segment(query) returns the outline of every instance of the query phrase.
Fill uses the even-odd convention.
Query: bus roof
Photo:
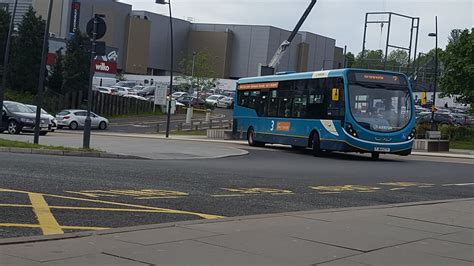
[[[284,74],[278,75],[262,76],[243,78],[238,80],[237,84],[244,84],[265,82],[280,81],[292,80],[309,79],[321,77],[339,77],[344,76],[344,74],[350,70],[351,71],[357,70],[358,71],[376,72],[380,72],[391,74],[396,74],[400,75],[401,73],[394,72],[390,71],[376,70],[366,69],[347,68],[343,69],[339,69],[322,71],[318,71],[298,73]]]

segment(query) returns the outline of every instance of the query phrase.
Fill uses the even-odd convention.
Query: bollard
[[[206,113],[205,121],[208,122],[210,121],[211,110],[209,108],[208,110],[207,108]]]
[[[186,113],[186,124],[190,124],[192,121],[193,111],[193,107],[188,107]]]
[[[209,129],[212,129],[212,120],[210,120],[209,123]]]
[[[158,123],[156,128],[156,132],[159,133],[160,131],[160,124]]]

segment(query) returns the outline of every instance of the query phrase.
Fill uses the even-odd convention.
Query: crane
[[[310,13],[317,2],[317,0],[311,0],[311,2],[300,19],[290,35],[287,40],[283,41],[283,42],[279,47],[267,66],[261,66],[261,68],[259,72],[261,75],[270,75],[274,74],[276,68],[280,62],[281,59],[284,55],[287,49],[288,48],[298,32],[306,19]]]

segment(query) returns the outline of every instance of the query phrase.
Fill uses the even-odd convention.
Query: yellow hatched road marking
[[[41,225],[35,224],[25,224],[7,223],[0,223],[0,227],[11,227],[30,228],[41,228]],[[62,229],[82,230],[104,230],[109,229],[111,228],[101,227],[96,227],[78,226],[61,226]]]
[[[112,205],[129,207],[141,209],[153,210],[160,211],[164,213],[191,215],[197,216],[206,219],[213,219],[224,218],[224,216],[214,215],[194,212],[177,210],[172,209],[160,208],[148,206],[132,204],[123,203],[92,199],[88,199],[68,196],[64,196],[52,194],[41,194],[41,195],[50,197],[80,201],[99,203],[107,204]],[[29,194],[30,192],[18,190],[6,189],[1,189],[0,187],[0,192],[9,192]]]
[[[32,206],[33,210],[36,215],[40,227],[44,235],[63,234],[64,232],[51,212],[49,207],[43,196],[41,194],[33,193],[28,193]]]

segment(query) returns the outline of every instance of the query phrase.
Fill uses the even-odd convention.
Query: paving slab
[[[136,231],[124,233],[120,233],[108,235],[103,235],[102,237],[115,240],[144,245],[150,245],[162,243],[171,242],[190,239],[195,239],[205,237],[214,236],[218,234],[184,228],[176,227],[170,227],[168,228],[156,229],[148,230]]]
[[[414,208],[403,208],[391,210],[391,216],[402,218],[435,223],[466,228],[470,228],[474,229],[474,215],[461,211],[455,211],[441,207],[437,208],[424,209],[418,206]]]
[[[267,257],[291,264],[296,262],[301,265],[306,265],[313,264],[353,255],[360,254],[360,252],[299,239],[268,233],[256,231],[249,231],[247,232],[230,234],[199,239],[198,241],[219,246],[261,255]]]
[[[137,247],[138,245],[113,240],[100,237],[86,237],[88,238],[70,239],[23,244],[0,246],[0,253],[13,256],[27,259],[40,262],[44,262],[81,256],[117,249],[123,249]]]
[[[126,259],[121,258],[114,256],[103,254],[90,254],[88,255],[61,260],[51,261],[45,263],[49,266],[61,265],[76,266],[74,265],[81,266],[96,266],[94,265],[100,266],[104,265],[125,266],[143,266],[148,264]]]
[[[412,250],[428,254],[438,255],[439,256],[461,260],[469,261],[474,263],[474,245],[463,244],[440,240],[434,239],[426,239],[428,240],[419,241],[405,245],[404,247]]]
[[[306,227],[310,226],[315,227],[328,223],[324,221],[319,221],[296,217],[288,216],[279,216],[277,217],[271,217],[258,219],[240,220],[224,222],[187,225],[182,227],[193,229],[217,233],[226,234],[237,232],[254,231],[260,230],[267,232],[274,232],[280,234],[287,232],[292,231],[294,227]]]
[[[0,254],[0,265],[12,265],[33,266],[42,265],[38,262],[37,262],[21,258],[3,254]]]
[[[134,260],[148,263],[156,265],[288,265],[288,263],[275,260],[254,254],[244,252],[207,244],[190,240],[176,242],[121,250],[117,250],[107,253]]]
[[[345,259],[366,265],[431,265],[467,265],[472,266],[472,263],[467,261],[454,259],[426,253],[415,251],[410,247],[406,245],[378,250],[360,255],[356,255]]]
[[[434,238],[436,239],[448,241],[465,244],[474,245],[474,230],[470,230],[466,229],[468,230],[463,230],[455,233],[444,235],[436,237]]]

